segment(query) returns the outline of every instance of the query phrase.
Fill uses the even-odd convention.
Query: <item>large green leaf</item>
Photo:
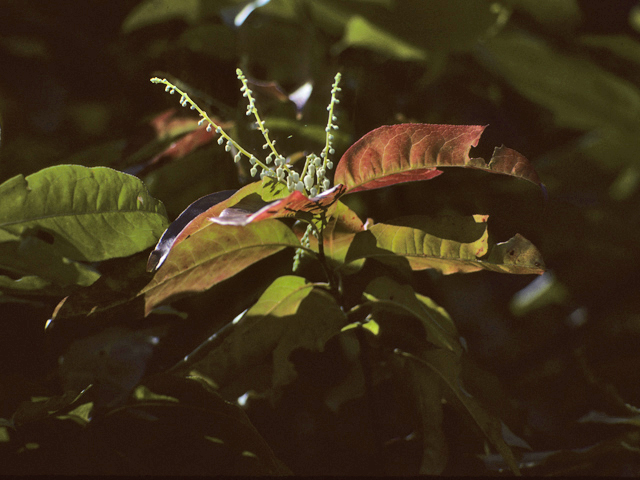
[[[460,378],[460,356],[446,349],[425,350],[416,355],[396,349],[395,353],[417,364],[417,366],[427,367],[441,377],[463,407],[470,415],[486,437],[502,456],[509,467],[516,475],[520,474],[517,462],[510,448],[505,441],[502,435],[503,428],[500,420],[484,409],[476,399],[463,388]]]
[[[503,146],[496,148],[489,164],[483,158],[469,158],[470,148],[476,146],[485,127],[473,125],[400,124],[380,127],[368,133],[351,146],[342,157],[336,169],[334,181],[346,186],[348,193],[385,187],[405,182],[428,180],[442,174],[441,167],[461,167],[479,169],[489,172],[513,176],[540,185],[540,181],[533,167],[527,159],[516,151]]]
[[[488,215],[475,215],[467,217],[447,216],[440,217],[412,216],[400,218],[388,223],[375,224],[366,231],[358,234],[352,243],[347,256],[347,262],[363,258],[375,258],[381,261],[397,262],[399,258],[405,258],[412,270],[435,269],[445,274],[472,272],[485,269],[498,272],[522,274],[540,274],[544,272],[544,264],[541,254],[530,242],[519,234],[506,242],[491,244],[488,238],[487,223]]]
[[[299,247],[300,243],[289,227],[274,218],[244,226],[221,225],[213,223],[195,232],[173,247],[167,258],[152,280],[140,293],[145,299],[145,314],[149,313],[153,308],[177,296],[204,291],[241,271],[252,264],[287,247]]]
[[[459,354],[462,349],[456,327],[445,310],[430,299],[417,293],[408,285],[401,285],[387,277],[379,277],[372,281],[364,291],[363,296],[369,301],[374,303],[374,311],[390,311],[410,315],[420,320],[426,332],[426,339],[433,344],[441,348],[446,348]]]
[[[209,352],[205,358],[193,365],[193,369],[203,373],[214,380],[219,386],[225,386],[251,367],[265,363],[272,363],[273,371],[271,386],[276,389],[290,383],[296,376],[294,365],[289,361],[289,356],[295,349],[302,348],[317,351],[323,350],[326,341],[339,332],[346,322],[346,317],[331,295],[323,289],[316,287],[299,276],[284,276],[276,279],[247,312],[220,346]]]
[[[0,185],[0,229],[15,235],[25,236],[29,235],[36,236],[51,244],[56,253],[71,260],[94,262],[116,257],[124,257],[145,249],[154,244],[167,226],[167,218],[163,204],[151,196],[143,183],[136,177],[104,167],[89,168],[76,165],[61,165],[44,169],[25,178],[21,175],[12,178]]]

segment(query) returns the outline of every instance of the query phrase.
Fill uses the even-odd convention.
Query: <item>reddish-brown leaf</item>
[[[295,191],[284,198],[275,201],[253,212],[244,205],[241,205],[239,210],[236,206],[223,210],[219,216],[214,217],[210,217],[210,221],[225,225],[246,225],[249,223],[274,218],[292,217],[299,212],[307,212],[313,214],[319,214],[323,211],[329,217],[331,207],[334,206],[340,196],[344,193],[345,189],[344,185],[338,185],[315,197],[309,198],[304,195],[299,191]]]
[[[464,167],[484,170],[489,172],[509,175],[524,179],[540,185],[539,179],[534,169],[526,158],[514,150],[504,147],[497,147],[488,165],[483,158],[470,158],[469,154],[470,148],[476,146],[485,126],[462,125],[400,124],[381,127],[368,133],[350,147],[341,159],[336,169],[334,181],[345,185],[348,193],[379,188],[405,182],[427,180],[440,175],[442,167]]]

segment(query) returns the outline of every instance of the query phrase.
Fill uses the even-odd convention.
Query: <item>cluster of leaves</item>
[[[149,1],[120,6],[123,36],[106,50],[94,40],[91,53],[112,52],[119,81],[95,84],[110,75],[91,75],[84,104],[69,105],[65,133],[30,146],[32,137],[4,144],[0,196],[0,298],[8,316],[31,317],[39,333],[23,328],[26,346],[36,342],[45,319],[57,380],[31,382],[4,376],[0,457],[15,473],[288,473],[475,473],[506,469],[538,473],[610,471],[627,467],[640,444],[635,407],[640,395],[623,365],[637,365],[637,357],[620,338],[636,338],[637,314],[625,287],[637,269],[633,205],[638,196],[636,159],[638,43],[629,36],[580,33],[589,2],[431,0],[427,2],[373,0]],[[0,52],[36,60],[56,55],[55,47],[36,36],[30,44],[15,36],[0,42]],[[172,109],[160,114],[144,78],[153,69],[158,80],[201,116]],[[239,75],[254,123],[245,129],[244,114],[224,97],[236,98],[233,72],[239,63],[251,76]],[[482,147],[506,138],[537,160],[536,169],[550,189],[544,219],[535,211],[547,194],[531,164],[513,149]],[[337,69],[343,73],[342,108],[335,79],[326,123],[326,95],[314,95]],[[539,251],[519,231],[536,242],[553,268],[514,296],[531,278],[493,273],[542,274],[545,268]],[[2,88],[6,129],[14,124],[12,89]],[[146,114],[153,140],[134,130],[132,120]],[[73,137],[96,146],[71,157]],[[624,355],[609,360],[609,341]],[[56,90],[45,82],[37,86],[54,98]],[[11,358],[42,358],[29,352]]]
[[[56,166],[25,177],[19,175],[0,185],[4,200],[0,226],[5,247],[18,254],[4,256],[3,294],[9,302],[30,295],[59,294],[68,286],[86,287],[65,297],[57,306],[46,328],[77,319],[112,315],[111,310],[134,318],[140,304],[145,316],[182,296],[208,290],[259,261],[290,246],[318,261],[326,274],[326,282],[314,282],[297,275],[277,276],[253,305],[234,321],[230,333],[201,360],[178,367],[177,371],[210,379],[220,387],[232,381],[245,367],[272,357],[272,379],[269,391],[273,399],[297,376],[289,357],[295,349],[322,350],[329,339],[353,328],[379,335],[395,368],[408,371],[420,396],[425,452],[421,473],[440,473],[446,464],[441,427],[431,416],[441,416],[442,381],[469,412],[515,473],[519,471],[512,453],[503,440],[499,424],[463,388],[459,380],[462,349],[455,326],[446,312],[429,299],[385,276],[373,278],[362,292],[362,301],[353,305],[344,301],[343,277],[357,273],[369,257],[395,268],[417,270],[431,269],[447,274],[485,269],[509,273],[543,273],[544,265],[537,249],[521,235],[497,244],[489,240],[486,215],[440,217],[410,216],[383,223],[364,222],[339,199],[350,193],[434,178],[450,167],[470,168],[517,177],[540,185],[536,172],[523,156],[507,147],[496,148],[490,162],[468,156],[471,147],[476,146],[484,127],[417,124],[392,125],[374,130],[355,143],[338,162],[332,189],[324,172],[330,168],[339,74],[332,88],[325,148],[320,157],[310,154],[300,175],[277,152],[257,111],[244,75],[238,71],[250,109],[271,151],[264,162],[246,151],[184,93],[167,80],[151,79],[181,94],[180,104],[199,111],[208,133],[214,131],[238,161],[243,153],[253,166],[262,168],[261,180],[237,190],[210,194],[194,202],[167,228],[149,258],[147,270],[157,270],[149,282],[138,289],[128,288],[116,296],[104,294],[114,289],[106,282],[97,282],[100,274],[85,263],[132,255],[156,240],[168,221],[162,203],[150,196],[144,184],[136,177],[104,167]],[[67,388],[100,384],[99,399],[104,402],[105,379],[80,373],[72,348],[61,359],[61,373]],[[406,351],[392,340],[398,329],[386,314],[391,312],[416,318],[423,331]],[[130,365],[125,374],[111,376],[117,395],[106,403],[112,406],[130,394],[145,371]],[[293,226],[278,220],[289,216],[308,224],[317,241],[301,243]],[[143,339],[126,351],[144,366],[148,352]],[[45,275],[38,264],[24,258],[47,258],[49,267]],[[123,346],[119,344],[105,354],[117,358]],[[71,412],[93,405],[94,399]],[[322,192],[318,195],[314,172]]]

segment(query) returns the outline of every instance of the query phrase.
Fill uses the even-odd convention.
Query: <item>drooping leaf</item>
[[[442,167],[461,167],[479,169],[489,172],[514,176],[540,185],[540,181],[534,169],[527,159],[517,152],[504,146],[496,148],[488,165],[482,158],[469,158],[470,147],[476,146],[485,127],[481,126],[413,124],[400,124],[380,127],[368,133],[350,147],[341,159],[336,169],[334,181],[345,185],[348,193],[379,188],[405,182],[427,180],[440,175]]]
[[[423,368],[408,361],[406,365],[413,386],[420,416],[423,448],[422,460],[419,471],[420,475],[440,475],[446,466],[448,458],[448,451],[447,444],[443,429],[443,409],[442,405],[443,391],[443,382],[435,372]]]
[[[396,349],[395,353],[411,361],[416,362],[417,366],[427,367],[437,374],[442,379],[464,408],[470,415],[483,433],[501,455],[514,474],[520,475],[518,464],[510,448],[506,443],[502,435],[503,428],[500,420],[484,409],[476,399],[464,389],[460,379],[460,357],[455,353],[445,349],[424,350],[417,355]]]
[[[420,320],[426,332],[426,339],[433,344],[441,348],[446,348],[459,354],[462,350],[457,330],[448,313],[429,298],[417,293],[408,285],[401,285],[387,277],[378,277],[371,282],[362,294],[367,300],[374,303],[374,310],[384,311],[388,310],[410,315]]]
[[[76,165],[61,165],[44,169],[25,178],[21,175],[12,178],[0,185],[0,229],[15,235],[36,235],[49,241],[58,255],[74,260],[90,262],[131,255],[154,244],[168,224],[164,206],[150,195],[145,185],[136,177],[104,167],[89,168]]]
[[[175,242],[167,258],[152,280],[140,293],[145,299],[145,314],[149,313],[153,308],[177,296],[203,291],[236,274],[252,264],[287,247],[298,247],[300,243],[289,227],[277,220],[266,220],[244,226],[219,225],[212,222],[206,227],[196,231],[179,243]]]
[[[518,233],[509,240],[496,244],[492,249],[486,261],[483,261],[483,268],[490,270],[507,273],[528,274],[540,274],[544,272],[545,266],[541,255],[537,248],[528,240]]]
[[[476,215],[468,217],[445,216],[432,218],[424,216],[412,216],[400,218],[388,223],[380,223],[369,227],[367,231],[359,233],[352,243],[347,256],[347,262],[362,258],[375,258],[383,262],[388,261],[396,262],[400,258],[405,258],[412,270],[435,269],[445,274],[475,272],[483,269],[505,273],[528,274],[542,274],[545,268],[540,252],[527,240],[518,234],[509,241],[493,245],[489,243],[486,223],[488,215]]]
[[[301,277],[295,276],[284,276],[276,279],[267,289],[253,307],[249,309],[222,344],[193,366],[194,370],[202,372],[215,381],[218,385],[223,386],[235,379],[239,373],[250,366],[268,362],[273,363],[273,374],[271,385],[275,390],[288,384],[296,377],[295,369],[288,356],[298,347],[316,351],[322,351],[327,340],[339,332],[346,322],[346,317],[331,295],[323,289],[318,288]]]

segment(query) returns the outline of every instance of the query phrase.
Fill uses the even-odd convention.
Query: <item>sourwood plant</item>
[[[248,103],[246,112],[264,139],[263,152],[251,151],[232,138],[223,124],[200,107],[185,89],[161,77],[152,79],[200,117],[189,140],[201,143],[213,138],[237,164],[245,164],[254,180],[237,190],[215,192],[196,200],[170,224],[162,203],[150,195],[146,185],[136,176],[109,168],[59,164],[25,177],[20,174],[0,185],[0,300],[6,302],[35,302],[44,297],[61,298],[45,327],[51,332],[101,325],[104,332],[70,344],[60,359],[61,395],[33,397],[1,424],[11,445],[34,444],[28,433],[43,422],[73,422],[90,441],[72,443],[89,456],[111,459],[83,468],[109,472],[130,472],[126,458],[147,458],[140,444],[177,433],[167,426],[177,414],[191,444],[203,445],[198,452],[217,461],[208,466],[218,473],[287,473],[287,469],[238,407],[222,400],[219,394],[229,385],[240,384],[247,392],[275,402],[299,375],[291,356],[301,349],[321,352],[332,338],[355,339],[355,352],[362,357],[366,372],[363,386],[353,386],[340,402],[366,395],[388,376],[404,378],[411,387],[419,419],[415,427],[423,446],[418,473],[440,474],[448,462],[442,403],[452,403],[467,415],[515,474],[520,471],[512,447],[524,444],[461,383],[465,347],[449,314],[411,283],[411,271],[431,270],[436,275],[463,274],[485,270],[503,274],[541,274],[546,269],[539,250],[520,233],[509,239],[494,239],[488,228],[488,215],[406,216],[383,222],[362,218],[342,201],[351,194],[411,182],[429,181],[456,167],[509,176],[545,189],[530,162],[522,154],[504,146],[496,148],[490,160],[469,156],[486,127],[473,125],[402,124],[382,126],[358,139],[338,160],[333,142],[340,125],[340,73],[332,84],[323,150],[294,158],[277,148],[244,73],[236,71]],[[158,343],[170,342],[161,329],[150,324],[133,331],[121,326],[123,319],[144,326],[144,318],[163,313],[182,315],[171,307],[177,300],[225,286],[225,281],[244,272],[254,264],[287,249],[287,275],[275,270],[260,271],[269,283],[236,318],[170,369],[148,376],[148,364]],[[164,459],[143,471],[165,473],[172,468]],[[256,384],[247,373],[259,365],[266,373]],[[242,467],[228,461],[230,452],[250,463]],[[163,428],[152,433],[145,429],[150,417]],[[155,243],[143,269],[139,260]],[[112,441],[115,430],[126,448]],[[127,257],[112,268],[106,261]],[[126,443],[142,431],[147,432],[136,442]]]

